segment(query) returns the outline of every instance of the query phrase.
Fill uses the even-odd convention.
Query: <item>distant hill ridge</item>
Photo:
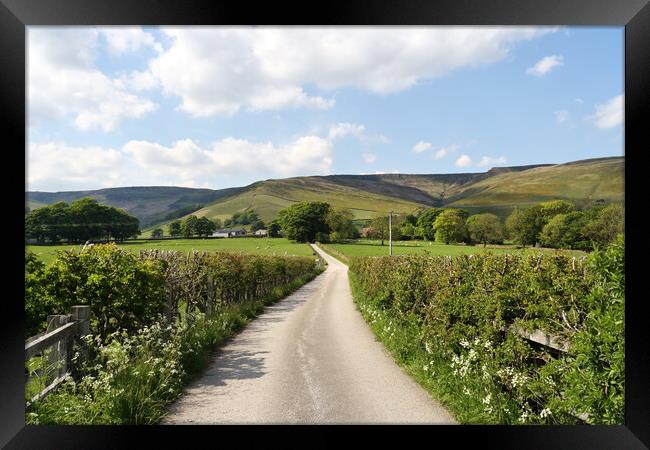
[[[383,212],[409,213],[425,207],[438,206],[462,207],[473,213],[489,211],[504,217],[516,206],[523,206],[551,199],[568,199],[580,206],[599,198],[610,201],[622,201],[624,197],[624,156],[588,159],[560,164],[540,164],[524,166],[496,167],[480,173],[426,174],[390,174],[309,176],[259,181],[243,187],[216,190],[161,186],[106,188],[97,190],[58,192],[27,192],[27,202],[35,207],[60,201],[70,202],[77,198],[89,196],[109,205],[122,208],[139,218],[143,227],[159,223],[167,223],[172,216],[192,214],[222,219],[229,218],[234,212],[254,209],[265,222],[272,220],[280,209],[299,201],[326,201],[335,207],[349,208],[357,219],[364,220]]]

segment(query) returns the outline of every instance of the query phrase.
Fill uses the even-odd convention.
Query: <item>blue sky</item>
[[[261,179],[330,174],[482,172],[497,166],[555,163],[623,154],[624,32],[623,27],[592,28],[452,27],[326,28],[213,27],[143,28],[28,27],[28,190],[55,191],[143,185],[168,185],[217,188],[242,186]]]

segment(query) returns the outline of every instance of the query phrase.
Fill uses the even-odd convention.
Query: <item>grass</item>
[[[479,397],[462,395],[462,384],[457,376],[453,374],[453,370],[447,362],[439,359],[433,359],[422,349],[421,340],[421,331],[415,323],[400,320],[384,310],[373,307],[365,295],[353,273],[349,273],[349,281],[355,304],[377,338],[386,348],[400,367],[444,406],[460,424],[487,424],[491,422],[482,412],[483,406]]]
[[[245,254],[253,254],[273,256],[312,256],[313,250],[306,244],[295,243],[283,238],[243,238],[213,239],[189,239],[167,240],[133,241],[117,245],[125,250],[136,253],[143,249],[150,249],[171,250],[185,252],[194,250],[210,252],[212,251],[241,252]],[[27,245],[27,250],[34,252],[45,264],[50,264],[56,257],[58,252],[65,250],[79,250],[81,245]]]
[[[568,253],[574,256],[581,256],[586,254],[584,252],[576,250],[561,250],[541,248],[534,248],[519,249],[515,246],[509,245],[489,245],[485,248],[481,245],[474,246],[459,244],[442,244],[429,241],[399,241],[393,243],[393,255],[407,255],[418,254],[434,256],[455,256],[467,254],[475,254],[485,252],[490,252],[499,254],[510,253],[529,253],[533,254],[546,253]],[[389,250],[388,241],[384,241],[383,247],[379,241],[369,240],[359,240],[353,243],[336,243],[328,244],[329,247],[349,257],[356,256],[383,256],[389,254]]]
[[[175,357],[173,352],[161,353],[153,341],[144,341],[139,344],[134,356],[125,364],[116,362],[112,369],[104,367],[97,377],[105,382],[94,384],[96,388],[83,390],[73,387],[64,387],[49,395],[44,401],[38,402],[26,416],[26,423],[31,424],[156,424],[163,418],[169,405],[181,395],[183,386],[200,375],[209,363],[210,355],[241,330],[267,307],[279,301],[316,277],[322,271],[317,269],[298,278],[286,285],[277,287],[268,295],[237,304],[224,307],[211,316],[199,318],[184,332],[180,334],[180,355]],[[175,370],[167,371],[167,366],[182,368],[180,372]],[[169,390],[160,388],[166,385],[171,386]],[[165,380],[161,387],[161,379]]]

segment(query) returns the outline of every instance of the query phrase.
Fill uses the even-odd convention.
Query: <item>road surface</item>
[[[283,300],[270,307],[214,355],[206,372],[186,388],[184,393],[168,410],[161,424],[237,424],[256,423],[279,424],[342,424],[413,423],[446,424],[455,423],[454,418],[396,364],[381,343],[377,341],[353,303],[347,275],[347,266],[313,246],[329,263],[326,271]]]

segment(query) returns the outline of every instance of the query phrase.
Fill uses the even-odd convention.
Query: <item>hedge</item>
[[[581,259],[560,255],[529,256],[484,254],[449,257],[414,256],[384,257],[357,257],[351,259],[350,272],[359,308],[379,335],[403,364],[417,368],[418,376],[449,403],[462,420],[471,423],[569,423],[622,424],[624,420],[624,238],[620,236],[606,251],[597,251]],[[527,331],[541,330],[569,344],[569,353],[562,353],[523,338],[509,329],[512,325]]]

